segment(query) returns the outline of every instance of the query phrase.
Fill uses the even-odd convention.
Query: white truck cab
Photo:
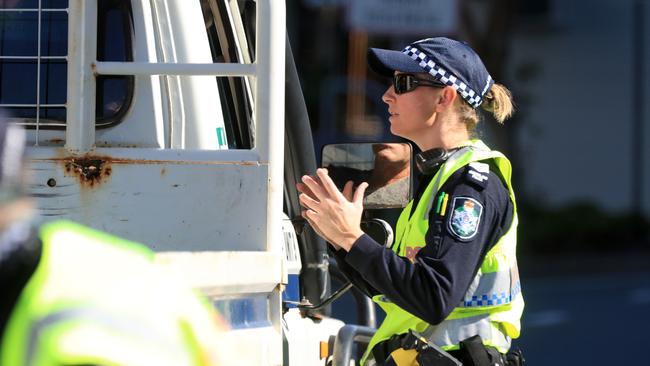
[[[309,124],[286,38],[284,1],[276,0],[15,0],[2,2],[0,12],[0,103],[4,116],[28,129],[33,186],[31,191],[43,220],[69,219],[147,245],[157,253],[157,260],[207,295],[231,327],[232,348],[241,356],[239,365],[324,365],[332,352],[331,339],[345,324],[316,312],[299,312],[296,303],[302,300],[318,303],[330,292],[325,243],[307,230],[296,233],[290,219],[299,217],[299,205],[293,183],[316,168]],[[285,116],[285,75],[291,79],[287,84],[287,102],[292,104]]]

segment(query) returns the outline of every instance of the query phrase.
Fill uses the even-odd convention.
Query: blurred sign
[[[348,2],[348,24],[353,29],[370,33],[375,33],[395,35],[431,35],[450,34],[455,33],[458,22],[457,0],[354,0]]]

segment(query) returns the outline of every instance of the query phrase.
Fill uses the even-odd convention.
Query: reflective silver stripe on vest
[[[512,274],[512,270],[507,270],[489,273],[477,273],[469,287],[462,301],[458,306],[465,307],[492,306],[510,303],[520,291],[521,287],[518,278],[513,278]]]
[[[64,322],[75,321],[94,323],[118,333],[138,339],[142,339],[152,343],[156,342],[161,348],[161,352],[175,352],[177,356],[183,356],[183,351],[178,348],[178,341],[163,337],[161,334],[145,324],[140,324],[135,320],[117,316],[94,308],[74,308],[51,313],[35,322],[30,331],[28,345],[26,352],[25,365],[31,366],[36,359],[35,358],[38,349],[38,345],[41,335],[49,328]]]
[[[425,329],[422,335],[435,344],[441,347],[458,345],[464,340],[475,335],[479,335],[483,341],[501,349],[509,349],[511,344],[511,339],[498,329],[494,327],[489,319],[490,314],[482,314],[480,315],[464,318],[446,320],[436,326],[431,325]]]

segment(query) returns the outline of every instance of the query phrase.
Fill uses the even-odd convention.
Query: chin
[[[395,128],[394,125],[391,125],[390,130],[391,134],[395,135],[396,136],[408,139],[408,137],[403,134],[398,130],[400,129]]]

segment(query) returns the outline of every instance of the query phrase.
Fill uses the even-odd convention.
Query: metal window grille
[[[71,111],[67,96],[67,75],[70,68],[69,41],[68,33],[71,10],[68,0],[0,0],[0,109],[4,109],[4,117],[35,131],[35,145],[39,144],[44,136],[40,129],[66,129],[66,120]],[[116,0],[100,2],[97,23],[99,27],[97,60],[132,61],[131,26],[129,19],[131,12],[129,3]],[[96,102],[98,106],[95,121],[97,128],[111,127],[122,121],[132,101],[134,80],[132,76],[98,76],[97,81]],[[47,141],[65,141],[55,138]],[[112,33],[112,38],[105,36]],[[111,45],[106,44],[111,39]]]
[[[15,21],[20,21],[20,15],[29,14],[36,14],[36,23],[37,27],[36,40],[36,54],[6,55],[4,44],[2,46],[2,53],[0,56],[0,62],[13,61],[17,61],[34,62],[36,66],[36,79],[34,103],[0,103],[0,108],[35,108],[35,124],[22,121],[16,121],[20,124],[33,126],[36,131],[36,146],[39,141],[38,135],[41,128],[41,108],[66,108],[65,100],[63,103],[41,103],[41,89],[43,85],[42,68],[45,62],[57,60],[67,62],[67,55],[61,55],[43,54],[43,21],[44,15],[48,15],[54,13],[66,13],[67,18],[67,7],[61,7],[43,8],[43,0],[37,0],[37,7],[20,7],[21,3],[20,1],[15,8],[0,8],[0,16],[4,17],[8,22]],[[47,125],[56,125],[65,126],[63,122],[50,121]],[[29,15],[22,21],[31,22]],[[7,53],[12,53],[10,49]]]

